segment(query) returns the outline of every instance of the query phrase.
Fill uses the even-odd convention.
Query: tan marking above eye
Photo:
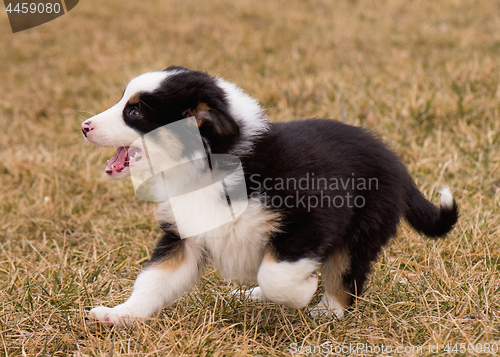
[[[136,93],[129,98],[128,103],[132,105],[138,103],[140,99],[140,93],[138,92]]]

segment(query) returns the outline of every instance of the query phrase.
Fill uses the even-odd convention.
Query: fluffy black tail
[[[447,186],[440,191],[440,204],[441,208],[439,209],[425,198],[415,185],[412,183],[408,196],[406,211],[406,219],[415,230],[431,238],[437,238],[445,235],[453,229],[458,219],[458,207],[456,202],[453,198],[450,191]]]

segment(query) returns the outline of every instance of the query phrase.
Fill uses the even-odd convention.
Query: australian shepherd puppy
[[[367,130],[331,120],[312,119],[282,123],[268,123],[260,105],[234,85],[218,77],[180,67],[170,67],[165,70],[144,74],[130,81],[117,105],[81,123],[86,140],[100,146],[118,148],[104,171],[113,179],[134,178],[134,168],[150,166],[151,177],[160,178],[165,185],[164,197],[155,200],[160,201],[157,213],[163,233],[147,265],[137,278],[132,294],[126,302],[111,308],[100,306],[90,310],[90,318],[104,324],[119,326],[137,319],[149,318],[186,292],[194,285],[208,263],[215,265],[224,278],[258,286],[242,293],[246,298],[265,300],[298,308],[307,307],[317,288],[319,271],[325,291],[319,303],[310,310],[312,314],[330,314],[340,318],[356,296],[361,293],[372,263],[388,240],[395,235],[401,218],[405,218],[415,230],[431,238],[443,237],[455,226],[459,209],[448,188],[441,189],[439,209],[424,197],[397,156]],[[186,122],[186,128],[176,129],[176,124]],[[160,170],[152,168],[163,163],[167,165]],[[213,181],[201,183],[207,176]],[[138,196],[141,181],[135,188]],[[156,145],[156,155],[151,148]]]

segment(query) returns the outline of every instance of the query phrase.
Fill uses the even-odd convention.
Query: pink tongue
[[[114,157],[109,160],[105,169],[106,173],[110,174],[113,172],[118,172],[122,171],[125,167],[125,163],[128,156],[128,147],[119,147],[116,151]]]

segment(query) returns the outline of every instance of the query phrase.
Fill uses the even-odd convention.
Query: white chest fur
[[[257,273],[263,257],[265,248],[271,235],[279,230],[279,215],[260,204],[256,198],[250,200],[245,210],[233,221],[220,227],[187,239],[194,241],[207,252],[210,259],[223,278],[244,283],[252,284],[257,282]],[[168,222],[176,225],[180,223],[174,217],[169,202],[158,205],[158,219],[162,222]],[[195,217],[191,217],[191,224],[199,224]],[[180,224],[189,224],[189,217]],[[205,207],[215,211],[218,207]]]

